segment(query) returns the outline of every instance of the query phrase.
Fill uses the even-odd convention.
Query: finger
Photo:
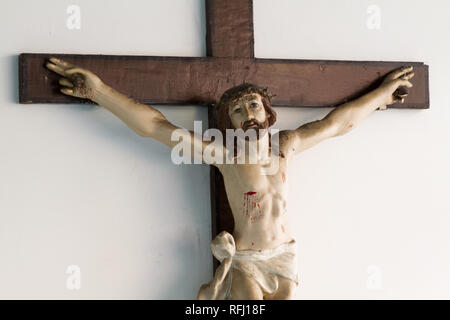
[[[392,79],[396,79],[403,75],[405,73],[410,72],[414,69],[413,68],[412,66],[406,66],[393,71],[389,76]]]
[[[69,95],[73,96],[74,94],[74,93],[73,89],[65,88],[60,89],[61,92],[67,95]]]
[[[88,73],[87,71],[81,68],[75,67],[76,68],[72,68],[65,71],[67,73],[65,74],[72,75],[76,73],[79,73],[84,75]]]
[[[59,85],[60,84],[64,86],[68,86],[67,87],[73,88],[74,86],[69,80],[65,78],[61,78],[59,81]]]
[[[407,73],[400,78],[404,80],[408,80],[410,79],[414,76],[414,72],[410,72],[408,73]]]
[[[47,62],[46,67],[49,69],[63,76],[65,76],[66,75],[64,70],[60,67],[52,63],[48,63]]]
[[[49,60],[56,65],[57,65],[63,68],[68,68],[73,67],[75,66],[67,62],[57,58],[53,57],[49,59]]]
[[[405,86],[409,88],[413,87],[413,85],[409,80],[397,79],[396,81],[398,86]]]
[[[405,99],[406,98],[396,97],[395,98],[393,101],[395,103],[404,103]]]

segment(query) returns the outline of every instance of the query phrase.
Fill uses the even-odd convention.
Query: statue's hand
[[[90,71],[79,67],[59,59],[53,57],[46,63],[47,68],[63,76],[58,83],[65,87],[61,89],[61,92],[68,95],[80,98],[86,98],[92,100],[94,99],[95,95],[100,89],[103,83],[99,77]]]
[[[403,67],[395,70],[388,74],[380,85],[378,89],[382,97],[383,105],[377,109],[383,110],[387,108],[385,107],[396,102],[403,103],[408,93],[407,89],[405,87],[411,88],[413,85],[409,80],[415,75],[412,71],[413,67],[409,66],[410,67]]]

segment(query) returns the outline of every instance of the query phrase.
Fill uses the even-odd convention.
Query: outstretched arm
[[[405,86],[409,88],[413,86],[409,80],[415,75],[412,71],[413,67],[403,67],[389,74],[378,88],[359,98],[344,104],[334,109],[327,115],[331,120],[337,124],[337,130],[336,135],[341,135],[346,133],[358,125],[371,113],[377,109],[384,110],[386,106],[396,102],[403,103],[405,96],[394,96],[394,92],[401,86]]]
[[[413,86],[409,80],[415,75],[412,71],[413,67],[403,67],[388,74],[380,86],[376,89],[356,99],[341,105],[335,108],[322,119],[307,123],[294,130],[288,130],[280,132],[280,145],[288,155],[293,155],[313,146],[327,138],[343,135],[353,129],[358,125],[371,113],[377,109],[384,110],[386,106],[396,102],[403,103],[406,95],[394,96],[394,92],[401,86],[411,87]]]
[[[86,69],[78,67],[60,59],[54,58],[50,58],[46,65],[47,68],[63,76],[58,83],[64,87],[59,90],[64,94],[80,98],[88,99],[107,109],[119,118],[131,129],[141,136],[145,136],[144,128],[148,127],[148,123],[152,123],[152,118],[160,114],[159,111],[151,107],[139,103],[108,86],[94,73]]]
[[[62,93],[76,97],[89,99],[110,111],[123,121],[124,123],[139,135],[145,137],[150,137],[172,148],[181,141],[177,140],[172,141],[172,133],[176,130],[181,128],[176,126],[169,122],[163,114],[158,110],[149,106],[140,103],[126,96],[103,83],[99,77],[90,71],[76,66],[62,60],[52,57],[46,65],[46,67],[64,77],[58,81],[63,87],[61,90]],[[216,154],[224,155],[226,150],[223,146],[211,142],[203,141],[201,137],[194,135],[194,132],[183,129],[178,131],[179,135],[183,141],[190,141],[192,147],[199,144],[203,148],[191,148],[191,155],[196,158],[201,159],[204,149],[210,145]]]

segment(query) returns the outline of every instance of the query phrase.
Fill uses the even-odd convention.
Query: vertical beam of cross
[[[230,0],[224,1],[210,0],[206,0],[206,46],[207,50],[206,55],[212,57],[229,57],[254,59],[254,39],[253,16],[253,0]]]

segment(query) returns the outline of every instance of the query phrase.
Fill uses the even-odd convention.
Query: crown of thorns
[[[256,85],[249,83],[243,83],[243,84],[233,87],[224,92],[217,104],[213,104],[213,106],[218,108],[222,107],[231,103],[235,103],[245,95],[253,93],[258,93],[263,97],[267,98],[271,104],[272,98],[277,95],[268,93],[268,87],[260,87]]]

